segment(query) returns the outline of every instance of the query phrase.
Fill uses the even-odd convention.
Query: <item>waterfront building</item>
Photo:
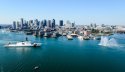
[[[68,28],[74,28],[75,24],[75,23],[76,22],[72,23],[69,21],[67,21],[65,27]]]
[[[111,33],[113,29],[109,26],[105,26],[107,27],[104,27],[103,32],[106,33]]]
[[[88,36],[92,33],[91,32],[90,30],[86,30],[85,32],[84,30],[84,36]]]
[[[116,28],[116,32],[119,33],[125,33],[125,26],[117,26]]]
[[[87,25],[85,25],[84,28],[84,30],[91,30],[91,27]]]
[[[71,22],[69,21],[67,21],[65,27],[67,28],[71,28],[72,26]]]

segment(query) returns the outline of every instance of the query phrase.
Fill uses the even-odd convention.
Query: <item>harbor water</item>
[[[30,35],[29,36],[22,33],[18,33],[6,32],[1,31],[0,34],[0,72],[125,72],[125,48],[124,46],[120,47],[109,47],[97,45],[101,42],[98,40],[80,40],[77,38],[72,39],[74,40],[69,40],[65,37],[53,38],[41,38]],[[3,46],[9,42],[25,41],[25,39],[27,36],[29,40],[33,42],[39,42],[43,44],[41,45],[43,46],[34,48],[32,47],[15,47],[7,48]],[[120,43],[120,41],[122,45],[125,44],[125,38],[121,37],[123,38],[121,39],[116,40]],[[39,68],[35,70],[34,67],[35,67],[38,66]],[[118,35],[115,36],[119,39]]]

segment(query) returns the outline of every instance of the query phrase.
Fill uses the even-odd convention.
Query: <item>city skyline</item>
[[[0,10],[1,8],[0,17],[0,24],[12,24],[13,21],[16,21],[20,19],[21,18],[23,18],[27,20],[34,19],[32,20],[37,19],[41,20],[45,19],[49,20],[50,19],[54,19],[58,21],[61,20],[65,20],[63,21],[71,20],[69,21],[74,22],[78,25],[94,23],[101,24],[116,25],[121,24],[119,25],[124,25],[125,23],[124,18],[125,20],[125,11],[124,9],[125,5],[125,1],[121,0],[122,1],[114,0],[95,0],[61,0],[19,0],[5,0],[0,2]]]

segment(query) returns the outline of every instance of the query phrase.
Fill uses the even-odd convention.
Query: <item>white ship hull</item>
[[[25,42],[19,42],[15,44],[8,44],[4,46],[6,47],[37,47],[41,46],[41,43],[37,43]]]

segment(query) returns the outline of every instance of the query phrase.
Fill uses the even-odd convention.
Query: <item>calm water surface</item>
[[[9,33],[0,32],[0,72],[125,72],[125,47],[116,47],[118,48],[112,47],[103,47],[98,45],[100,41],[96,40],[81,41],[76,38],[73,39],[75,40],[68,40],[64,37],[60,37],[56,39],[52,38],[39,38],[32,36],[27,36],[23,34],[15,33]],[[25,47],[5,48],[4,45],[9,42],[12,42],[21,41],[25,40],[25,36],[26,37],[30,38],[28,39],[34,42],[40,42],[44,44],[40,47],[36,48],[29,47]],[[125,38],[121,39],[120,38],[119,42],[125,43]],[[37,70],[32,69],[36,66],[39,66],[39,69]]]

